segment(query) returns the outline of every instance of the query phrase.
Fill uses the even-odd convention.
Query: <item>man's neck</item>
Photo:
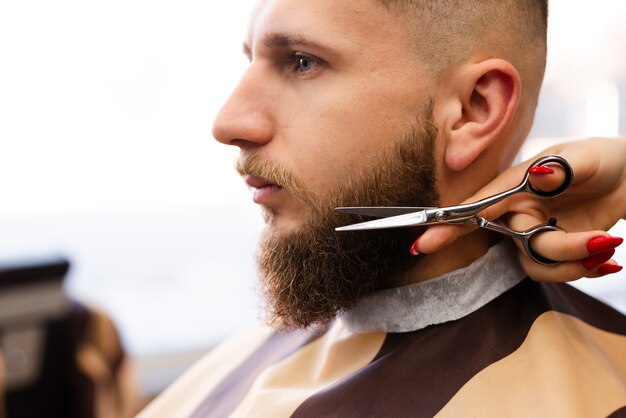
[[[413,283],[429,280],[440,276],[451,271],[466,267],[485,254],[490,247],[501,240],[501,236],[482,229],[479,229],[458,239],[454,243],[435,253],[421,256],[422,258],[415,267],[400,277],[391,287],[401,286]]]

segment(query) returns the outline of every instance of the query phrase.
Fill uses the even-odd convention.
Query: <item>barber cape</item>
[[[626,316],[565,284],[537,283],[526,278],[509,243],[501,243],[491,248],[487,254],[469,266],[429,281],[380,291],[362,300],[356,308],[343,314],[324,330],[280,334],[259,326],[222,344],[201,360],[143,411],[141,418],[220,417],[586,417],[626,416]]]

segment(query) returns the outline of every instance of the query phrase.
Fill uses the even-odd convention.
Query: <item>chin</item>
[[[286,216],[286,214],[282,214],[267,208],[264,208],[263,216],[265,223],[266,232],[279,235],[287,235],[300,230],[303,226],[303,217]]]

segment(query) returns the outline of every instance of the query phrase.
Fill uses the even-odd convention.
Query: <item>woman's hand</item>
[[[622,238],[612,237],[605,231],[612,227],[618,220],[626,218],[626,138],[607,139],[597,138],[561,144],[548,148],[533,158],[507,170],[478,192],[463,203],[473,202],[498,193],[518,185],[529,165],[540,156],[556,154],[565,158],[573,168],[574,178],[572,185],[565,193],[555,198],[542,199],[527,193],[521,193],[492,206],[479,215],[490,220],[499,218],[510,228],[521,231],[545,222],[550,218],[557,218],[559,226],[568,232],[544,232],[533,239],[533,250],[545,257],[563,262],[555,266],[546,266],[535,263],[523,253],[520,258],[522,265],[531,278],[541,281],[569,281],[584,277],[596,277],[622,270],[611,257]],[[462,235],[472,231],[473,227],[450,225],[434,225],[418,238],[414,247],[417,252],[426,254],[434,252],[448,245]],[[530,175],[533,186],[543,190],[553,190],[564,181],[564,173],[560,167],[551,165]]]

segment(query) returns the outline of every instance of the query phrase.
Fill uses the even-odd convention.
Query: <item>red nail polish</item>
[[[621,271],[623,267],[618,265],[610,264],[604,264],[597,268],[598,273],[602,276],[609,274],[617,273],[617,272]]]
[[[583,266],[588,270],[591,270],[600,265],[606,262],[614,255],[615,251],[616,250],[612,249],[611,250],[593,255],[587,258],[582,261]]]
[[[410,249],[410,254],[414,256],[416,256],[420,254],[418,250],[418,242],[420,238],[418,237],[412,245]]]
[[[613,249],[620,245],[623,241],[623,238],[618,237],[604,236],[599,236],[601,237],[596,237],[588,241],[587,248],[590,254],[606,251]]]
[[[537,166],[530,168],[528,171],[533,174],[544,175],[549,174],[553,174],[554,170],[551,168],[547,166]]]

